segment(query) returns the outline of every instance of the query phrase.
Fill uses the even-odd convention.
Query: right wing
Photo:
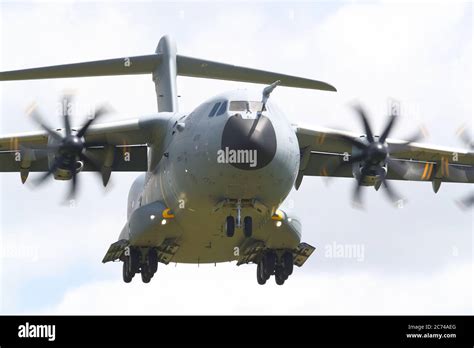
[[[398,144],[403,147],[403,151],[397,151],[393,158],[403,170],[399,171],[392,170],[388,167],[387,180],[431,181],[474,183],[474,153],[466,150],[415,143],[405,146],[403,141],[388,138],[387,143],[396,150]],[[326,168],[333,168],[344,163],[345,158],[350,157],[352,152],[352,146],[349,142],[341,141],[341,136],[354,139],[359,138],[361,134],[318,127],[308,128],[296,127],[295,131],[298,138],[301,156],[300,170],[296,184],[297,188],[304,176],[324,176],[353,177],[352,168],[348,166],[340,166],[341,169],[334,173],[329,172]],[[399,172],[405,173],[401,176]]]

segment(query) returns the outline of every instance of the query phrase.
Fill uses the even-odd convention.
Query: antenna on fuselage
[[[262,112],[266,110],[266,104],[271,94],[275,88],[279,85],[281,81],[279,80],[277,80],[270,85],[264,88],[262,94],[262,105],[261,109],[257,114],[257,118],[259,118],[261,116]]]
[[[262,94],[262,105],[261,110],[257,112],[257,115],[249,132],[249,137],[251,137],[256,128],[258,124],[258,122],[262,114],[266,109],[266,104],[271,94],[275,88],[279,85],[281,81],[277,80],[270,85],[264,88]]]

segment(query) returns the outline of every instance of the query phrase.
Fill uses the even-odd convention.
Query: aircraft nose
[[[223,131],[221,143],[221,153],[226,162],[237,168],[245,170],[251,170],[263,168],[271,162],[275,155],[277,147],[276,136],[274,128],[269,118],[263,115],[255,119],[243,119],[239,113],[228,118]]]

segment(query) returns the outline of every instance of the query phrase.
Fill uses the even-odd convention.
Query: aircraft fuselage
[[[237,214],[237,204],[241,206],[241,219],[251,215],[253,222],[253,238],[264,241],[268,239],[270,229],[264,229],[290,191],[298,173],[300,157],[298,142],[290,123],[270,99],[266,105],[266,110],[259,116],[261,95],[242,90],[221,95],[206,101],[189,114],[176,113],[171,116],[169,130],[164,141],[163,156],[156,166],[144,176],[138,178],[129,196],[129,216],[136,209],[159,201],[172,211],[174,217],[163,223],[162,215],[155,218],[156,229],[149,228],[141,235],[129,240],[142,246],[155,246],[172,237],[179,241],[180,246],[172,261],[178,262],[220,262],[238,259],[236,248],[246,239],[238,227],[232,239],[223,233],[226,216]],[[300,241],[294,236],[284,236],[290,248],[294,248]]]

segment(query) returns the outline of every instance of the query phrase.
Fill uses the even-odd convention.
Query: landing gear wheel
[[[263,268],[264,274],[267,276],[264,278],[268,279],[272,274],[274,274],[276,262],[276,254],[272,251],[267,251],[264,255],[262,260],[263,262],[264,270]]]
[[[284,270],[282,266],[278,265],[275,269],[275,281],[277,285],[283,285],[287,277],[284,273]]]
[[[133,278],[134,274],[133,275],[130,271],[130,264],[128,256],[124,261],[123,264],[123,281],[126,283],[130,283]]]
[[[143,283],[149,283],[153,275],[148,268],[148,266],[146,265],[142,265],[141,270],[141,275]]]
[[[156,273],[158,266],[158,258],[156,249],[152,248],[148,250],[147,264],[148,262],[148,267],[147,267],[152,275],[153,275]]]
[[[252,233],[252,217],[248,216],[247,215],[244,219],[244,236],[248,238],[249,237],[251,237]]]
[[[275,276],[275,281],[277,285],[283,285],[285,281],[285,279],[279,276]]]
[[[130,256],[127,258],[130,260],[129,271],[132,275],[132,277],[137,273],[139,272],[140,264],[140,251],[134,248],[130,248]]]
[[[235,220],[233,216],[227,216],[226,221],[225,227],[226,235],[229,237],[233,237],[235,230]]]
[[[282,262],[284,270],[284,274],[285,273],[287,277],[293,273],[293,256],[292,252],[285,252],[282,256]]]
[[[264,274],[263,273],[263,269],[262,262],[259,262],[257,266],[257,280],[258,284],[263,285],[265,284],[268,278],[264,276],[266,275]]]

